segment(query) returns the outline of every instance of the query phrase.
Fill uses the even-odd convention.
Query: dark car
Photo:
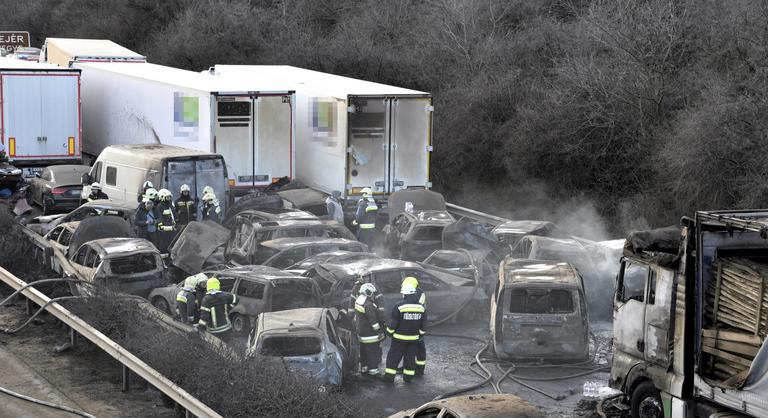
[[[316,265],[325,263],[336,264],[343,264],[356,262],[361,260],[372,259],[379,259],[380,257],[374,253],[366,252],[354,252],[342,250],[338,250],[334,251],[329,251],[313,255],[290,266],[284,270],[289,271],[299,274],[302,274]]]
[[[436,250],[422,262],[464,275],[472,279],[476,271],[479,273],[479,278],[486,293],[491,294],[495,288],[498,278],[498,273],[499,265],[502,260],[493,252],[489,250]]]
[[[257,209],[249,209],[243,210],[232,216],[227,218],[224,225],[230,228],[239,223],[244,222],[248,222],[252,223],[256,222],[271,221],[302,220],[318,220],[319,218],[313,214],[302,210],[290,208],[277,208],[261,207]]]
[[[324,306],[347,309],[351,290],[356,280],[361,277],[364,281],[374,283],[378,291],[383,294],[384,306],[387,313],[397,301],[402,299],[400,292],[402,280],[406,277],[413,276],[419,280],[419,286],[425,292],[430,320],[441,319],[451,314],[466,301],[467,304],[462,311],[462,316],[469,319],[473,318],[479,313],[487,310],[487,296],[482,288],[474,289],[474,282],[463,275],[424,264],[392,259],[370,259],[348,264],[320,264],[307,271],[304,275],[315,279],[322,293]]]
[[[239,333],[247,333],[255,323],[257,317],[260,313],[321,306],[319,289],[314,281],[294,274],[270,267],[249,265],[213,270],[203,272],[209,277],[219,277],[222,291],[231,292],[238,296],[239,302],[230,312],[230,317],[235,331]],[[178,284],[155,289],[149,294],[148,298],[155,307],[169,314],[175,312],[176,296],[183,284]]]
[[[60,210],[70,211],[78,207],[81,203],[81,196],[82,188],[81,179],[82,175],[89,172],[90,167],[85,165],[58,165],[44,168],[41,173],[34,178],[30,180],[30,191],[32,202],[41,206],[44,215],[48,215],[55,211]]]
[[[244,221],[237,223],[226,246],[225,253],[225,258],[241,264],[258,264],[266,259],[256,260],[255,256],[260,247],[261,242],[282,238],[295,238],[310,237],[355,239],[354,235],[344,226],[332,221],[308,220],[273,221],[254,222]]]
[[[496,236],[498,240],[513,248],[521,238],[527,235],[538,236],[565,237],[554,223],[546,221],[526,220],[519,220],[517,221],[508,221],[495,227],[491,232]]]
[[[434,251],[442,248],[442,236],[444,228],[456,220],[446,211],[426,210],[427,211],[403,212],[396,216],[391,223],[385,227],[385,242],[390,255],[404,260],[417,261],[422,260]]]
[[[61,223],[76,221],[81,221],[91,216],[117,216],[133,224],[136,207],[126,203],[107,200],[98,200],[89,202],[83,204],[68,214],[63,214],[35,217],[26,225],[29,229],[41,235],[44,235]]]
[[[253,259],[254,263],[261,264],[281,269],[286,268],[301,260],[314,255],[330,251],[343,251],[364,253],[368,251],[367,245],[358,241],[340,238],[303,237],[305,238],[281,238],[260,243],[259,248]]]

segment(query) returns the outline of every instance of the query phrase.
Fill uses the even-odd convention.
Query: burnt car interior
[[[574,310],[572,291],[561,289],[523,289],[517,288],[511,290],[510,295],[509,312],[514,313],[537,314],[563,314],[572,313]]]
[[[260,350],[260,354],[267,356],[283,357],[308,356],[319,354],[321,352],[322,346],[320,338],[316,336],[280,335],[265,337],[262,342]],[[299,331],[302,329],[292,329],[292,331]]]
[[[314,290],[311,282],[300,280],[278,280],[272,282],[273,287],[272,296],[272,310],[274,311],[295,309],[300,308],[317,306],[317,302],[315,298]]]
[[[110,269],[112,274],[121,275],[127,275],[152,271],[157,269],[156,258],[154,254],[135,254],[132,255],[121,257],[110,260]]]

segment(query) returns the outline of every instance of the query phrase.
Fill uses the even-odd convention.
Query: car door
[[[233,291],[238,298],[238,304],[232,311],[233,314],[240,314],[249,316],[253,321],[259,313],[264,312],[267,304],[265,300],[265,291],[266,287],[264,283],[246,279],[239,279]]]
[[[381,271],[373,273],[371,279],[382,296],[385,312],[388,316],[394,305],[402,299],[402,296],[400,292],[402,280],[402,277],[399,270],[391,270],[387,271]]]
[[[347,347],[338,335],[334,320],[327,311],[324,316],[325,318],[325,332],[327,335],[327,339],[331,344],[331,346],[326,348],[326,355],[333,357],[334,362],[340,373],[340,375],[343,373],[345,360],[348,358],[348,352]]]
[[[647,283],[651,270],[648,265],[632,261],[624,261],[620,270],[614,304],[614,324],[624,324],[620,327],[614,327],[614,343],[617,350],[630,355],[638,359],[643,359],[645,351],[645,320],[647,296]]]

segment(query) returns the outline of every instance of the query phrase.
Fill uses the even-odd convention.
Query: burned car
[[[421,288],[425,293],[431,321],[441,319],[453,314],[456,309],[465,304],[459,315],[465,319],[473,319],[483,312],[487,312],[487,296],[482,288],[475,288],[475,281],[460,274],[424,264],[393,259],[370,259],[346,264],[320,264],[307,271],[304,276],[310,277],[317,282],[322,292],[324,305],[341,309],[347,309],[353,284],[361,277],[364,281],[373,283],[383,296],[385,312],[388,312],[402,297],[400,291],[402,280],[410,276],[417,278]]]
[[[303,237],[305,238],[281,238],[260,243],[259,248],[252,259],[255,263],[282,269],[292,265],[311,256],[330,251],[342,251],[364,253],[368,251],[367,245],[358,241],[340,238]]]
[[[325,263],[336,264],[341,264],[357,262],[357,261],[369,259],[379,259],[380,257],[374,253],[366,252],[355,252],[343,250],[334,250],[315,254],[288,267],[284,270],[299,274],[302,274],[316,265]]]
[[[238,333],[247,333],[255,323],[258,315],[263,312],[280,311],[308,307],[319,307],[321,299],[318,287],[312,280],[271,267],[255,265],[248,265],[217,270],[203,271],[209,277],[218,277],[221,285],[221,290],[237,295],[239,302],[230,312],[230,318],[232,322],[234,331]],[[154,289],[147,298],[155,307],[169,314],[175,313],[176,297],[183,283]]]
[[[355,236],[344,226],[332,221],[308,220],[293,220],[289,221],[266,221],[253,223],[246,221],[240,222],[234,227],[224,253],[225,258],[241,264],[260,264],[254,258],[259,250],[261,242],[282,238],[318,237],[327,238],[343,238],[355,241]]]
[[[307,188],[297,188],[293,189],[281,190],[276,193],[283,199],[283,207],[297,209],[311,213],[319,217],[328,215],[327,210],[326,201],[327,195],[315,190]]]
[[[546,221],[526,220],[520,220],[516,221],[507,221],[493,228],[491,233],[497,237],[498,241],[513,247],[526,235],[536,236],[557,237],[566,237],[554,223]]]
[[[393,221],[384,228],[385,238],[385,244],[390,255],[404,260],[415,261],[422,260],[435,250],[442,248],[442,236],[444,227],[456,221],[447,211],[424,210],[426,211],[403,212],[394,217]]]
[[[159,252],[155,246],[147,240],[135,238],[106,238],[87,242],[78,248],[70,258],[69,266],[64,267],[65,274],[76,278],[91,285],[79,284],[71,284],[70,288],[73,294],[92,293],[94,286],[108,289],[113,291],[147,297],[151,290],[166,284],[163,263]]]
[[[248,358],[264,360],[277,359],[292,372],[306,373],[323,386],[341,387],[345,375],[356,368],[358,356],[358,346],[350,331],[337,325],[339,313],[336,309],[322,308],[306,308],[270,313],[264,313],[259,316],[256,327],[250,334],[246,354]]]
[[[224,225],[230,228],[239,223],[244,222],[250,222],[250,223],[267,221],[296,220],[318,220],[319,218],[313,214],[302,210],[290,208],[280,208],[260,207],[256,209],[248,209],[240,211],[232,216],[228,216],[224,223]]]
[[[491,315],[490,326],[494,349],[498,357],[521,360],[550,361],[586,361],[589,356],[589,322],[582,278],[570,263],[507,258],[503,263],[498,290],[491,301]]]
[[[478,272],[481,283],[487,294],[492,294],[498,281],[498,269],[501,261],[497,255],[492,251],[488,250],[437,250],[428,256],[422,263],[435,266],[443,269],[452,271],[466,276],[467,278],[472,279],[475,273]]]
[[[32,219],[27,223],[27,227],[31,230],[41,235],[44,235],[61,223],[76,221],[81,221],[92,216],[116,216],[126,220],[130,223],[133,223],[136,207],[125,203],[116,202],[109,200],[97,200],[80,205],[77,209],[65,214],[61,214],[45,216],[40,216]]]
[[[545,414],[524,399],[512,394],[477,394],[452,397],[431,401],[417,408],[392,414],[387,418],[505,418],[509,417],[520,418],[546,418]]]

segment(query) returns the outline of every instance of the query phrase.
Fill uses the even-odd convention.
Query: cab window
[[[624,302],[631,300],[635,300],[639,302],[645,302],[645,294],[646,282],[649,276],[650,268],[646,265],[626,261],[621,272],[620,281],[617,294],[619,301]]]

